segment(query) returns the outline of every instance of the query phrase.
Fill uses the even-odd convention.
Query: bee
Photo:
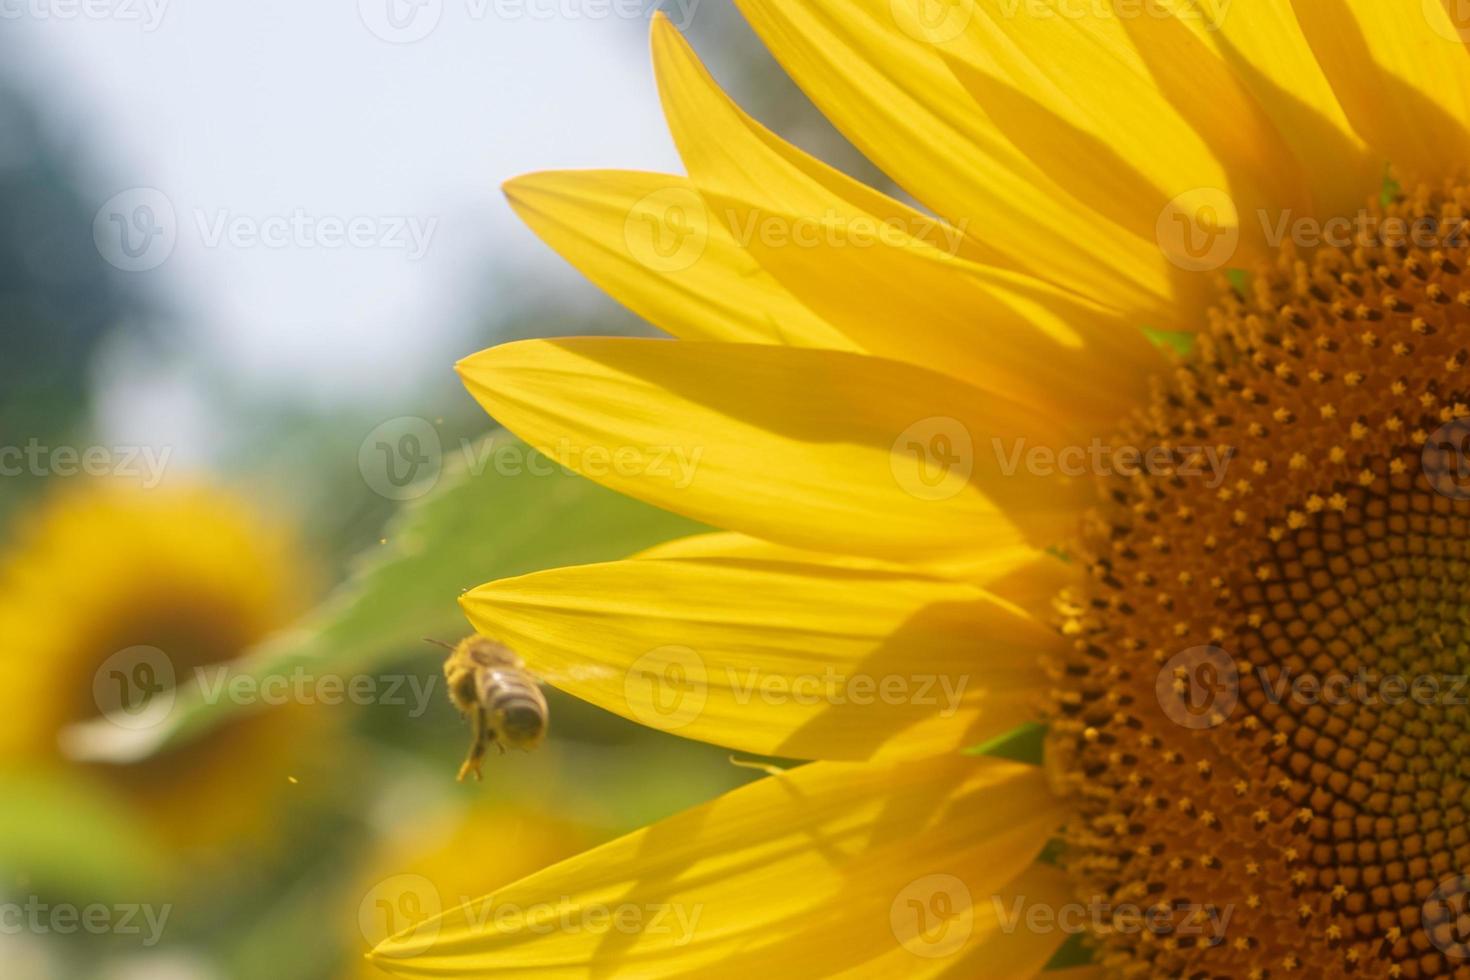
[[[521,658],[505,645],[478,635],[471,635],[454,646],[434,639],[427,641],[451,651],[443,667],[450,698],[458,712],[470,719],[473,731],[469,752],[457,775],[462,783],[470,774],[479,781],[484,756],[492,743],[503,753],[508,747],[528,751],[538,746],[546,735],[549,720],[547,703],[537,680],[525,667]]]

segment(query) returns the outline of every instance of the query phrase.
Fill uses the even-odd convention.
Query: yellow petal
[[[503,189],[516,212],[529,227],[595,284],[654,325],[685,339],[779,343],[851,349],[855,347],[781,286],[711,217],[699,193],[685,177],[626,171],[583,171],[534,173],[507,182]]]
[[[474,589],[460,600],[476,630],[510,645],[547,682],[572,695],[651,727],[746,752],[789,758],[848,760],[939,754],[983,742],[1034,717],[1047,685],[1039,658],[1063,642],[1052,629],[976,587],[899,570],[868,569],[813,562],[740,558],[665,558],[574,566],[498,581]]]
[[[492,416],[552,458],[607,486],[713,525],[800,547],[880,557],[900,563],[969,555],[1018,540],[1007,524],[1022,528],[1034,544],[1047,545],[1074,531],[1079,508],[1091,487],[1083,481],[1025,464],[1020,453],[1075,444],[1080,436],[1034,408],[910,365],[842,352],[768,346],[614,338],[518,342],[482,352],[460,362],[459,370],[471,392]]]
[[[803,561],[850,562],[856,567],[883,567],[883,563],[864,558],[819,553],[777,544],[734,532],[712,532],[673,539],[653,546],[632,556],[634,560],[721,558],[751,559],[762,561]],[[1004,550],[1027,554],[1030,550],[1023,545]]]
[[[1038,908],[1052,915],[1066,907],[1075,906],[1074,889],[1069,878],[1056,867],[1035,863],[974,909],[981,937],[946,976],[954,979],[980,977],[990,980],[1086,980],[1067,973],[1043,972],[1043,968],[1070,935],[1047,919],[1038,918],[1029,924],[1025,916]],[[936,948],[943,948],[944,938],[931,929]],[[931,902],[942,893],[938,888],[931,891]],[[910,909],[916,920],[921,911],[911,904]],[[923,939],[917,936],[910,943],[922,943]]]
[[[1067,937],[1002,928],[1017,891],[1014,885],[1062,818],[1039,770],[1000,761],[959,757],[890,765],[817,763],[755,782],[714,801],[583,854],[431,920],[382,944],[373,954],[375,965],[403,977],[737,976],[756,969],[765,975],[798,978],[845,975],[935,976],[967,961],[973,951],[986,947],[998,964],[1014,946],[1016,963],[1036,961],[1036,945],[1054,947]],[[1048,882],[1027,877],[1021,887]]]
[[[1080,561],[1062,559],[1052,552],[1034,552],[1023,562],[998,570],[996,574],[983,579],[983,583],[988,590],[1024,610],[1039,621],[1049,621],[1055,618],[1055,603],[1064,588],[1079,585],[1086,577],[1086,569]]]
[[[1310,202],[1300,169],[1265,112],[1201,34],[1163,7],[1143,16],[1119,16],[1110,11],[1018,17],[1010,4],[997,0],[961,0],[954,8],[966,27],[950,40],[942,36],[934,41],[995,127],[1055,181],[1141,238],[1158,237],[1158,219],[1175,200],[1204,200],[1204,191],[1230,200],[1228,219],[1219,222],[1238,238],[1239,255],[1219,257],[1240,266],[1247,255],[1263,255],[1266,240],[1255,214],[1305,209]],[[901,0],[894,8],[908,9],[909,0]]]
[[[1160,366],[1157,351],[1118,314],[1030,276],[969,261],[977,254],[964,232],[877,193],[779,139],[744,113],[718,86],[667,17],[657,17],[653,29],[653,53],[661,94],[672,133],[694,181],[704,192],[716,219],[781,284],[863,351],[951,373],[990,388],[998,380],[1032,395],[1070,402],[1069,409],[1086,416],[1123,414],[1146,390],[1146,377]],[[1106,375],[1094,369],[1102,362],[1110,366]]]
[[[839,215],[829,206],[823,219],[784,213],[719,194],[706,195],[715,212],[742,229],[747,252],[779,282],[862,351],[940,371],[1033,404],[1048,403],[1067,416],[1082,419],[1120,419],[1147,398],[1151,378],[1168,363],[1137,327],[1057,287],[1020,273],[974,264],[917,241],[873,216]]]
[[[1459,30],[1443,6],[1434,2],[1367,0],[1292,0],[1302,28],[1355,129],[1381,156],[1415,177],[1431,180],[1459,173],[1464,158],[1470,153],[1470,58]]]
[[[1139,321],[1159,326],[1178,322],[1182,302],[1204,303],[1209,285],[1167,262],[1154,237],[1125,232],[1047,176],[999,131],[954,73],[939,48],[917,32],[906,33],[894,13],[911,0],[889,2],[738,0],[738,5],[776,58],[832,122],[862,151],[919,200],[988,245],[981,257],[991,264],[1010,266],[1071,288]]]
[[[672,539],[631,556],[639,560],[674,558],[732,558],[831,565],[838,567],[893,571],[913,571],[915,566],[932,575],[979,585],[995,582],[1005,584],[1007,600],[1030,610],[1043,610],[1050,607],[1033,602],[1045,582],[1057,583],[1059,578],[1043,576],[1032,569],[1038,565],[1053,566],[1062,564],[1048,553],[1026,544],[1004,544],[955,560],[908,565],[857,556],[820,552],[778,544],[733,532],[714,532]],[[1056,594],[1059,584],[1046,598]]]
[[[658,14],[652,23],[651,46],[659,92],[670,131],[693,182],[703,188],[757,201],[777,212],[820,216],[832,210],[871,217],[904,229],[921,241],[945,250],[974,257],[977,246],[964,232],[870,188],[779,138],[742,111],[719,87],[666,15]]]
[[[1193,7],[1200,15],[1193,22],[1201,28],[1205,40],[1213,43],[1242,84],[1248,87],[1302,165],[1310,186],[1316,214],[1323,218],[1353,213],[1378,191],[1383,176],[1383,161],[1372,153],[1353,129],[1303,33],[1289,3],[1255,3],[1248,9],[1235,6],[1235,0],[1197,0]]]

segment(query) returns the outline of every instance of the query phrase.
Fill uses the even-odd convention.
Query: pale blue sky
[[[0,26],[20,44],[19,71],[42,92],[58,132],[107,166],[93,178],[97,205],[130,188],[156,188],[173,208],[177,242],[159,266],[130,274],[156,288],[177,307],[194,351],[255,386],[310,384],[328,398],[372,397],[406,388],[441,366],[454,341],[439,334],[466,317],[496,273],[532,275],[579,290],[578,278],[515,221],[497,191],[500,180],[523,171],[552,167],[603,166],[678,170],[675,154],[662,125],[646,53],[646,1],[596,0],[94,0],[103,16],[77,15],[76,0],[5,0]],[[119,397],[144,428],[183,424],[170,400],[198,400],[200,394],[162,384]],[[357,246],[324,247],[332,221],[366,217],[371,223]],[[261,243],[273,231],[288,236],[284,245]]]

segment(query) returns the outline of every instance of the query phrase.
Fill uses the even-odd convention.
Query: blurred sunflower
[[[196,667],[225,663],[294,618],[311,599],[302,557],[284,530],[260,519],[241,500],[209,487],[165,485],[150,491],[120,483],[88,483],[62,489],[14,521],[15,533],[0,562],[0,758],[8,770],[37,772],[69,766],[57,743],[65,727],[103,715],[122,726],[147,725],[158,708],[168,706],[174,684],[188,681]],[[316,729],[302,711],[290,708],[252,717],[135,765],[81,766],[80,775],[111,793],[155,835],[160,849],[191,862],[222,856],[262,840],[273,824],[300,759],[300,742]]]
[[[653,28],[658,89],[688,177],[609,171],[528,175],[506,188],[521,217],[592,279],[677,339],[532,340],[477,353],[458,368],[482,406],[529,442],[604,484],[726,529],[626,561],[549,571],[481,586],[463,599],[471,620],[563,690],[629,717],[745,752],[814,760],[542,872],[495,894],[496,901],[682,911],[695,927],[601,931],[453,925],[383,945],[384,967],[405,976],[578,975],[1037,976],[1079,929],[1100,977],[1470,976],[1463,942],[1470,720],[1463,702],[1273,697],[1272,684],[1337,671],[1385,676],[1465,675],[1470,653],[1465,544],[1470,512],[1457,458],[1470,405],[1465,159],[1470,146],[1470,38],[1437,1],[1317,0],[1080,5],[969,0],[737,0],[772,52],[833,123],[939,220],[861,186],[765,131],[724,96],[666,20]],[[1042,768],[961,751],[1002,737],[1030,718],[1049,724]],[[1143,329],[1192,333],[1170,351]]]
[[[587,828],[549,813],[502,804],[483,804],[463,813],[432,820],[427,828],[421,816],[407,833],[388,841],[365,863],[366,869],[351,896],[357,917],[346,931],[356,954],[342,972],[343,978],[383,978],[389,975],[360,955],[376,943],[399,931],[436,928],[439,912],[456,909],[468,922],[493,922],[497,913],[504,919],[508,910],[478,900],[491,887],[521,877],[570,855],[589,844],[592,838]]]

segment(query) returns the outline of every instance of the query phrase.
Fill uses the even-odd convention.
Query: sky
[[[105,258],[167,300],[183,330],[182,344],[244,385],[306,387],[327,399],[369,399],[422,382],[425,372],[441,369],[467,319],[484,310],[488,291],[534,276],[542,283],[590,290],[513,218],[497,187],[508,176],[536,169],[605,166],[678,171],[677,159],[661,120],[646,51],[648,0],[0,0],[0,27],[17,42],[22,56],[10,67],[39,92],[53,132],[83,160],[101,161],[87,177],[98,208],[93,234]],[[180,413],[173,401],[208,397],[177,378],[113,394],[137,423],[153,429]],[[676,24],[697,15],[697,0],[671,4]]]

